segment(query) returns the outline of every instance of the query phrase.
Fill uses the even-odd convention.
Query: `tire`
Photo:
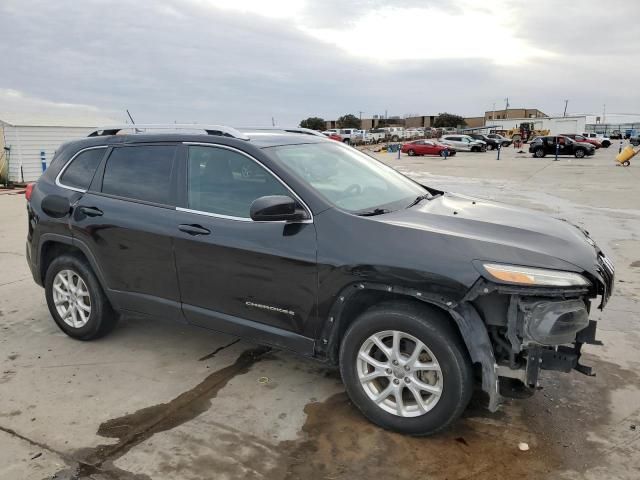
[[[479,148],[477,147],[471,147],[470,151],[473,152],[478,152],[479,150]]]
[[[534,156],[537,158],[543,158],[545,155],[544,149],[543,148],[539,148],[534,151]]]
[[[575,158],[581,158],[585,157],[586,152],[582,149],[577,149],[574,154]]]
[[[628,160],[625,161],[621,164],[625,167],[631,166],[630,165],[630,161]]]
[[[487,148],[485,149],[490,151],[494,149],[494,146],[490,144],[489,144],[485,147]]]
[[[394,136],[391,137],[391,141],[393,142],[397,142],[399,139],[399,137],[394,135]]]
[[[415,151],[411,149],[409,149],[407,153],[409,156],[413,156],[415,155]]]
[[[68,254],[54,259],[49,266],[45,276],[45,294],[48,307],[53,319],[61,330],[71,337],[81,340],[92,340],[107,334],[114,328],[118,320],[118,315],[112,308],[101,287],[95,275],[86,261],[76,256]],[[60,291],[70,292],[75,301],[76,307],[74,312],[70,302],[64,302],[56,307],[56,299],[60,302]],[[57,309],[67,310],[71,308],[70,315],[63,318],[62,312]],[[64,282],[65,277],[67,284],[71,282],[73,289],[66,288]],[[78,305],[78,302],[89,309],[88,313]],[[78,291],[87,293],[77,295]]]
[[[609,148],[611,144],[611,142],[609,141],[603,141],[602,143],[602,147],[607,148]]]
[[[445,155],[444,150],[441,150],[439,153],[440,156],[443,157],[449,156],[450,155]]]
[[[343,140],[343,144],[344,143],[348,145],[351,143],[350,139],[347,138]]]
[[[452,424],[464,411],[471,397],[473,386],[471,365],[466,349],[450,319],[443,312],[428,306],[418,306],[410,303],[392,302],[373,307],[361,315],[351,324],[343,338],[340,350],[340,371],[348,394],[353,402],[369,420],[385,429],[411,435],[429,435],[437,433]],[[415,340],[421,341],[426,350],[422,349],[418,358],[423,364],[428,363],[436,370],[427,372],[402,368],[402,364],[393,365],[372,340],[372,336],[378,336],[387,347],[392,346],[393,331],[399,332],[403,339],[399,344],[407,353],[415,351]],[[362,350],[381,359],[380,363],[382,375],[361,384],[360,376],[371,372],[372,366],[361,357]],[[400,389],[403,407],[399,409],[394,395],[390,392],[377,403],[371,398],[387,389]],[[419,408],[417,398],[409,388],[419,392],[423,407]],[[439,389],[439,395],[420,388],[426,386]],[[407,361],[408,355],[400,354],[400,362]]]

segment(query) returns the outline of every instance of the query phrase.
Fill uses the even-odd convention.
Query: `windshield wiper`
[[[389,213],[391,212],[391,210],[380,208],[376,208],[374,209],[369,211],[365,211],[357,214],[359,216],[374,216]]]
[[[431,194],[427,193],[427,194],[422,195],[415,198],[416,199],[405,208],[409,208],[416,205],[422,201],[423,200],[429,199],[431,198]]]

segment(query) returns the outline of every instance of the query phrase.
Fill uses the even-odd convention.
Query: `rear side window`
[[[170,183],[172,167],[176,146],[144,146],[115,148],[107,160],[103,177],[102,192],[108,194],[155,203],[164,204],[170,204]]]
[[[105,148],[98,148],[83,151],[73,159],[71,163],[66,168],[60,178],[60,183],[65,186],[83,190],[87,190],[92,180],[98,166],[105,152]]]

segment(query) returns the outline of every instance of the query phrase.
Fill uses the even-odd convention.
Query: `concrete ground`
[[[72,340],[59,331],[48,314],[42,289],[33,283],[24,258],[26,219],[23,196],[0,194],[0,479],[88,478],[97,479],[224,479],[247,478],[292,479],[372,479],[377,478],[472,479],[640,479],[640,161],[627,168],[613,166],[617,148],[599,150],[593,158],[534,159],[508,148],[497,162],[495,153],[461,154],[449,159],[378,154],[385,162],[429,185],[537,209],[582,224],[617,264],[616,292],[604,312],[593,312],[599,323],[598,336],[605,346],[587,346],[585,363],[595,366],[597,377],[545,372],[541,390],[527,400],[509,400],[495,415],[483,410],[481,398],[474,399],[464,416],[451,430],[432,438],[412,438],[385,432],[364,420],[347,399],[336,372],[290,354],[262,349],[231,337],[181,325],[127,317],[108,338],[86,343]],[[529,451],[519,451],[518,443],[527,442]]]

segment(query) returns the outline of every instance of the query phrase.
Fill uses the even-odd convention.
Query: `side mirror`
[[[273,196],[264,196],[254,200],[250,207],[250,216],[253,221],[297,221],[306,219],[306,213],[301,209],[296,208],[296,203],[291,197],[275,195]]]
[[[41,201],[41,207],[44,212],[49,216],[55,218],[60,218],[64,217],[69,214],[71,209],[69,199],[65,197],[56,195],[48,195]]]

